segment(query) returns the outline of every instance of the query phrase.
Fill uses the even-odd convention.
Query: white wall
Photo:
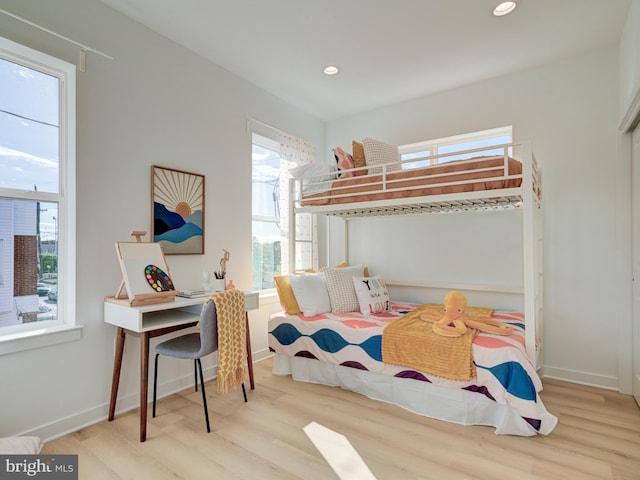
[[[629,104],[640,89],[640,0],[632,0],[632,1],[620,42],[620,110],[624,114],[628,108]]]
[[[552,376],[614,388],[618,385],[617,324],[621,320],[611,314],[618,297],[614,285],[617,272],[613,260],[616,245],[614,216],[616,180],[618,97],[618,51],[612,47],[534,69],[330,122],[327,126],[327,149],[336,145],[351,146],[351,140],[368,136],[396,144],[404,144],[512,124],[515,141],[530,140],[537,159],[543,170],[544,222],[545,374]],[[446,237],[448,229],[440,221],[432,227],[421,226],[418,238],[410,233],[415,227],[414,220],[394,220],[393,227],[398,233],[397,249],[390,253],[389,242],[377,254],[368,245],[366,251],[373,259],[364,259],[397,279],[394,270],[402,271],[409,279],[434,275],[426,265],[429,243],[421,240],[427,231]],[[433,256],[446,257],[455,248],[461,249],[461,241],[442,242]],[[471,239],[478,231],[474,220],[467,233],[456,231],[455,240],[464,235]],[[376,238],[377,223],[372,223],[367,238]],[[407,246],[401,240],[408,235],[414,243]],[[430,217],[420,217],[420,221],[428,222]]]
[[[309,140],[324,150],[324,122],[291,106],[119,14],[95,0],[59,0],[51,3],[38,0],[0,0],[0,7],[113,56],[113,61],[88,53],[86,72],[77,74],[77,309],[78,323],[85,325],[81,341],[1,356],[0,436],[30,432],[49,437],[106,417],[110,390],[115,328],[103,323],[103,297],[116,293],[121,277],[114,247],[116,241],[129,240],[131,230],[150,230],[150,171],[153,164],[206,174],[205,255],[167,257],[172,276],[179,289],[199,288],[202,267],[216,267],[224,247],[232,252],[227,272],[239,289],[251,289],[251,140],[246,131],[246,117],[254,117]],[[0,13],[0,32],[6,38],[77,64],[79,49]],[[138,400],[138,349],[135,341],[127,339],[118,408],[136,407]],[[273,303],[250,315],[254,358],[268,354],[266,330],[267,315],[279,306]],[[185,362],[161,370],[162,381],[174,388],[192,380],[192,364]]]
[[[617,199],[615,215],[616,221],[616,235],[618,239],[617,251],[618,289],[619,295],[617,309],[622,320],[619,326],[620,389],[625,393],[632,393],[632,379],[634,374],[631,363],[628,359],[633,357],[640,347],[637,341],[634,346],[633,323],[633,312],[635,308],[632,298],[632,210],[632,131],[640,115],[640,0],[633,0],[627,18],[620,40],[619,53],[619,81],[620,89],[619,96],[620,102],[619,145],[620,153],[618,161],[617,176],[618,180],[616,189]]]

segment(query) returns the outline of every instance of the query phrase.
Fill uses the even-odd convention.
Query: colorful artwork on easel
[[[167,273],[166,273],[160,268],[155,265],[148,265],[145,269],[144,273],[147,280],[152,289],[158,292],[176,290],[171,279]]]
[[[158,166],[152,166],[152,238],[154,242],[161,243],[165,254],[204,254],[204,210],[205,202],[204,175],[196,174]]]
[[[123,300],[122,289],[126,287],[126,296],[130,305],[140,305],[172,301],[178,292],[170,275],[170,271],[164,256],[161,244],[149,242],[116,242],[116,250],[123,276],[123,282],[115,297]]]

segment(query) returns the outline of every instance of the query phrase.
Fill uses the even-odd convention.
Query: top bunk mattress
[[[485,156],[414,169],[371,174],[338,179],[332,182],[330,190],[303,196],[299,205],[304,206],[338,205],[342,204],[406,198],[507,189],[520,187],[522,182],[522,163],[514,158],[502,156]],[[381,171],[381,166],[375,168]]]

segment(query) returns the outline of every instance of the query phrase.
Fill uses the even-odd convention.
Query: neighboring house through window
[[[25,333],[45,333],[75,324],[75,66],[7,40],[0,37],[0,184],[0,345]],[[0,349],[0,353],[7,353],[10,349]]]

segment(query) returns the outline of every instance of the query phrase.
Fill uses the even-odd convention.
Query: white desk
[[[193,326],[198,322],[201,310],[206,297],[194,298],[175,297],[175,301],[150,305],[136,306],[130,306],[122,302],[115,303],[111,301],[105,300],[104,305],[104,322],[117,326],[116,343],[108,420],[112,421],[115,416],[115,410],[126,335],[128,334],[138,337],[140,341],[140,441],[144,442],[146,438],[149,347],[149,339],[158,336]],[[255,389],[248,318],[247,313],[246,324],[247,361],[251,390]],[[255,292],[245,292],[246,311],[259,308],[259,294]]]

